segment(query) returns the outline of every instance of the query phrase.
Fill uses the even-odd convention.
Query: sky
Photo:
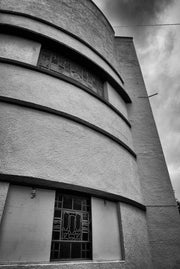
[[[180,119],[180,25],[173,26],[145,27],[136,27],[133,25],[142,25],[170,23],[180,23],[180,0],[93,0],[97,6],[101,9],[110,22],[114,29],[117,36],[133,36],[136,50],[144,78],[148,94],[158,93],[159,94],[150,98],[150,102],[160,138],[162,146],[176,198],[180,201]],[[130,27],[115,27],[127,25]]]

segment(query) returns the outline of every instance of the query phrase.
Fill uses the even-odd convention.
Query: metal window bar
[[[54,216],[52,236],[51,256],[51,260],[81,259],[91,259],[92,254],[91,233],[91,220],[90,199],[88,198],[71,195],[64,194],[58,192],[57,191],[55,201]]]
[[[54,51],[49,50],[51,49],[42,48],[40,54],[38,65],[41,68],[65,75],[81,83],[96,93],[100,96],[104,98],[103,81],[93,72],[81,65],[72,60],[67,56]]]

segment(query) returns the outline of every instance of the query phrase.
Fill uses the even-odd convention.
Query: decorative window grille
[[[91,219],[90,200],[91,199],[72,195],[63,194],[58,192],[56,194],[55,203],[54,216],[52,237],[51,256],[51,260],[77,259],[91,259]]]
[[[66,76],[79,82],[87,87],[91,90],[98,94],[100,96],[104,98],[103,83],[101,79],[93,72],[84,66],[78,63],[74,60],[69,58],[71,57],[70,56],[49,50],[49,49],[42,48],[40,54],[38,65],[41,68],[48,70],[65,75]]]

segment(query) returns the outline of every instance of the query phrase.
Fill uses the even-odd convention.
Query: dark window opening
[[[91,221],[90,198],[82,197],[56,192],[55,204],[53,226],[52,238],[51,253],[51,260],[79,259],[91,259],[92,255],[91,234]]]
[[[88,68],[82,64],[79,64],[77,59],[75,59],[71,58],[68,54],[62,53],[57,52],[49,49],[42,48],[40,54],[39,58],[38,65],[40,68],[52,71],[58,73],[62,74],[75,80],[79,82],[97,94],[101,97],[105,98],[102,79],[100,79],[92,69]]]

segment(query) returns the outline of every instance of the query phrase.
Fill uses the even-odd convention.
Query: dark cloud
[[[130,27],[114,27],[116,35],[125,36],[133,36],[138,57],[139,58],[147,87],[149,95],[158,91],[158,95],[150,99],[151,104],[161,139],[162,144],[172,180],[173,186],[176,192],[176,196],[180,201],[180,166],[179,162],[180,158],[180,135],[179,137],[180,129],[180,75],[180,64],[179,60],[180,56],[180,27],[136,27],[133,25],[141,25],[178,22],[179,18],[180,1],[176,0],[93,0],[102,10],[110,22],[112,26],[117,25],[130,25]]]
[[[116,33],[118,35],[124,35],[131,36],[135,37],[135,41],[141,46],[145,45],[148,37],[153,30],[154,35],[158,30],[158,28],[146,27],[133,27],[136,25],[143,25],[159,23],[159,16],[168,6],[173,4],[174,0],[105,0],[104,9],[107,17],[111,18],[112,24],[124,26],[125,25],[131,25],[127,28],[123,27],[118,27],[120,28],[115,27]]]
[[[174,0],[112,0],[114,1],[110,0],[106,2],[106,8],[114,17],[119,18],[122,22],[133,25],[136,24],[144,24],[155,23],[157,19],[159,13],[161,13],[166,7],[174,2]]]

